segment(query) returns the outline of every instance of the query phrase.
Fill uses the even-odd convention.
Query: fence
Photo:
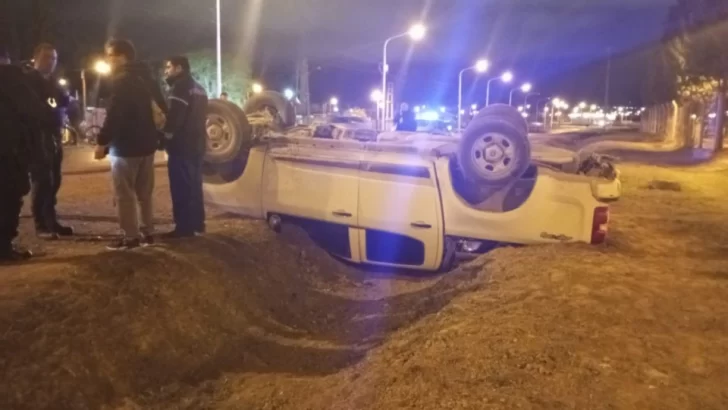
[[[650,107],[643,113],[641,123],[641,131],[661,137],[664,143],[677,148],[698,148],[715,149],[715,145],[718,140],[718,115],[726,115],[724,108],[718,106],[718,98],[705,102],[690,102],[679,105],[675,101]],[[726,136],[725,126],[721,132]]]

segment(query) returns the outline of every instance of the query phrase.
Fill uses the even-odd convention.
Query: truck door
[[[359,247],[356,227],[358,215],[358,171],[360,164],[358,154],[342,155],[332,151],[331,156],[322,154],[322,151],[293,145],[270,148],[265,162],[262,189],[263,208],[266,215],[276,214],[305,228],[313,239],[333,254],[355,262],[359,262]]]
[[[415,165],[400,165],[364,161],[360,170],[358,219],[360,231],[360,251],[363,262],[379,265],[429,270],[439,269],[443,255],[443,232],[441,208],[435,172],[431,164]]]

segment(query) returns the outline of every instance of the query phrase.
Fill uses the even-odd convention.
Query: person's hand
[[[97,145],[95,148],[94,153],[94,159],[96,160],[100,160],[104,159],[107,155],[107,151],[106,147],[101,145]]]

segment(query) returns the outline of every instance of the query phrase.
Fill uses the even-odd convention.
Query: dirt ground
[[[124,253],[104,252],[103,245],[115,228],[107,174],[67,176],[59,207],[64,219],[81,233],[75,240],[44,243],[31,236],[29,219],[24,219],[22,241],[45,255],[22,266],[0,266],[0,409],[298,409],[726,409],[728,400],[728,167],[710,165],[679,169],[623,164],[624,199],[613,206],[610,238],[607,246],[563,245],[499,249],[446,275],[368,273],[336,262],[315,247],[298,231],[288,230],[278,237],[260,223],[212,213],[207,236]],[[157,196],[161,229],[169,228],[170,210],[165,176],[160,169]]]

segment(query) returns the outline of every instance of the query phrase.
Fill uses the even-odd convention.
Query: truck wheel
[[[275,131],[282,131],[295,125],[296,121],[295,109],[291,102],[286,99],[282,94],[272,91],[265,91],[250,98],[245,104],[243,109],[253,125],[257,125],[261,123],[268,126]]]
[[[472,121],[476,122],[482,118],[505,120],[522,132],[527,135],[529,131],[528,123],[517,109],[509,105],[503,104],[495,104],[482,108]]]
[[[240,108],[231,102],[215,99],[208,102],[206,127],[207,135],[207,149],[205,157],[205,162],[213,164],[222,164],[230,162],[237,158],[241,152],[249,150],[252,139],[252,131],[245,114]]]
[[[484,118],[478,118],[470,123],[464,132],[458,153],[458,164],[465,178],[475,183],[487,185],[491,187],[503,186],[513,180],[521,177],[529,167],[531,158],[530,145],[526,134],[506,119]]]

